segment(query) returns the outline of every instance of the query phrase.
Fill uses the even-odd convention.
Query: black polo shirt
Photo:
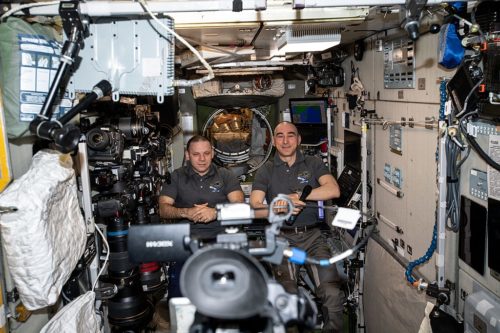
[[[171,180],[171,184],[164,183],[162,187],[161,194],[173,198],[175,202],[175,207],[180,208],[190,208],[194,205],[208,203],[208,206],[214,208],[216,204],[229,202],[227,195],[234,191],[241,190],[239,182],[235,175],[228,169],[216,167],[213,163],[206,174],[201,176],[194,170],[188,161],[188,165],[177,169],[172,173]],[[203,238],[213,238],[224,230],[219,221],[214,221],[208,224],[191,222],[191,234]]]
[[[286,162],[280,159],[278,154],[275,155],[272,161],[269,161],[257,171],[251,190],[260,190],[266,192],[266,199],[269,204],[278,194],[288,194],[300,191],[308,184],[314,189],[320,186],[318,180],[323,175],[329,174],[328,170],[321,159],[311,156],[305,156],[297,150],[296,161],[290,168]],[[318,224],[318,208],[304,208],[295,220],[293,227]],[[284,224],[283,229],[288,228]]]

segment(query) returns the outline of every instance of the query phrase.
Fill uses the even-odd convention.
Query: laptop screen
[[[289,100],[291,121],[294,125],[322,125],[327,123],[326,118],[326,112],[328,101],[326,98],[298,98]]]

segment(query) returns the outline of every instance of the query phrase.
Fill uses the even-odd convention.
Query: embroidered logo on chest
[[[305,184],[309,183],[309,181],[311,177],[311,175],[309,171],[305,170],[298,173],[297,178],[297,179],[300,184]]]
[[[223,183],[221,181],[217,181],[215,182],[210,184],[209,187],[211,192],[213,193],[217,193],[221,192],[222,186],[223,188]]]

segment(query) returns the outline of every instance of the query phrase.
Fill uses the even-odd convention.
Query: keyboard
[[[341,174],[337,180],[341,193],[340,197],[332,201],[334,204],[340,207],[346,207],[354,194],[355,194],[358,188],[361,183],[361,172],[354,167],[350,165],[346,165],[343,170]]]

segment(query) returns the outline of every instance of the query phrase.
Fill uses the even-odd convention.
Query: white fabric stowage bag
[[[78,203],[76,182],[71,157],[52,150],[44,150],[35,154],[28,172],[12,183],[0,196],[0,206],[12,206],[17,208],[16,212],[1,214],[0,219],[1,242],[10,272],[23,304],[31,311],[55,304],[63,287],[84,251],[86,243],[86,227]]]
[[[62,308],[42,329],[39,333],[96,333],[101,332],[99,321],[94,308],[95,298],[95,294],[92,290],[80,296]]]

